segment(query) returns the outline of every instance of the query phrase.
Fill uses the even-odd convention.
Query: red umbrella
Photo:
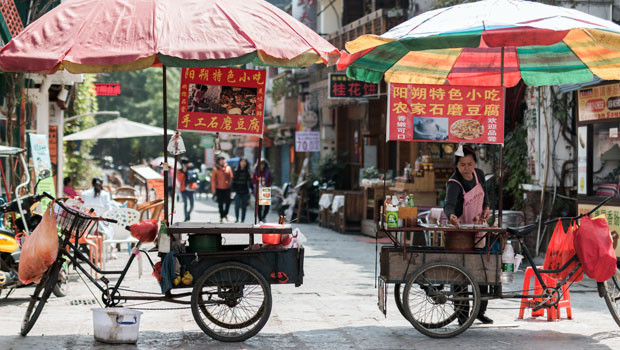
[[[326,64],[335,64],[339,57],[339,51],[315,32],[276,7],[262,0],[73,0],[64,2],[30,25],[0,50],[0,69],[13,72],[52,73],[62,68],[74,73],[89,73],[110,72],[143,69],[159,63],[163,64],[164,103],[164,149],[167,143],[166,66],[185,67],[229,66],[250,63],[261,65],[296,67],[308,66],[321,61]],[[168,200],[167,187],[164,187],[165,200]],[[163,208],[168,219],[168,205]]]
[[[13,72],[33,72],[52,73],[62,67],[73,73],[123,71],[147,68],[160,61],[166,66],[189,67],[238,65],[252,62],[261,65],[290,66],[294,67],[307,66],[321,60],[325,63],[335,63],[339,56],[338,50],[315,32],[268,2],[260,0],[227,1],[223,0],[106,0],[74,0],[64,2],[27,27],[0,51],[0,69]]]

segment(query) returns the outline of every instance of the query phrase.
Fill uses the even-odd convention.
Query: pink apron
[[[479,224],[473,220],[478,216],[478,220],[482,214],[482,209],[484,202],[484,196],[485,194],[481,184],[479,183],[476,171],[474,169],[474,177],[476,181],[476,185],[469,191],[467,193],[461,183],[453,179],[447,180],[457,183],[462,188],[464,197],[462,214],[459,218],[459,222],[463,224]],[[482,232],[477,232],[475,240],[476,243],[475,248],[484,248],[486,244],[484,237],[486,233]]]

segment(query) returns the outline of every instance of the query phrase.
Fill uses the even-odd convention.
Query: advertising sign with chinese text
[[[183,68],[181,79],[179,114],[177,126],[179,130],[203,132],[215,132],[263,136],[263,120],[265,93],[266,71],[215,67],[213,68]]]
[[[595,211],[592,217],[596,217],[603,214],[606,218],[609,225],[610,233],[616,232],[616,233],[620,234],[620,207],[616,206],[611,206],[605,205]],[[586,213],[593,209],[596,206],[593,204],[584,204],[580,203],[578,206],[578,215]],[[620,257],[620,245],[619,243],[615,250],[617,257]]]
[[[596,86],[580,89],[578,92],[578,100],[579,122],[594,120],[617,118],[620,118],[620,84],[609,84],[607,85]]]
[[[295,152],[320,152],[320,131],[295,131]]]
[[[369,83],[354,80],[348,77],[343,73],[330,73],[328,86],[329,90],[328,98],[331,99],[351,98],[353,99],[358,98],[375,99],[379,97],[379,84]]]
[[[406,141],[453,142],[503,144],[504,138],[504,89],[497,87],[463,86],[441,85],[421,85],[390,83],[388,89],[388,111],[387,140]]]
[[[31,151],[34,167],[35,177],[38,177],[42,170],[47,170],[53,172],[52,166],[50,158],[50,153],[48,137],[47,135],[33,134],[29,134],[29,138],[31,147]],[[53,177],[47,177],[39,182],[38,190],[40,193],[46,192],[55,197],[55,183]],[[45,197],[41,202],[43,212],[45,210],[51,201]]]

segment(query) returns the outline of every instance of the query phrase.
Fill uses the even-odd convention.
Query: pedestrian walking
[[[245,158],[241,158],[238,165],[233,174],[232,188],[235,193],[235,222],[244,222],[249,199],[250,197],[251,177],[247,160]]]
[[[269,164],[267,160],[263,159],[257,164],[252,178],[252,182],[254,186],[254,195],[258,196],[259,187],[269,187],[272,185],[273,179],[269,169]],[[270,207],[269,205],[258,205],[258,218],[260,222],[264,222],[269,211]]]
[[[233,174],[231,168],[226,163],[223,157],[218,157],[216,161],[216,167],[213,169],[211,178],[212,192],[216,195],[220,217],[220,223],[225,220],[228,221],[228,217],[227,217],[230,206],[231,187],[233,180]]]
[[[199,176],[197,171],[191,162],[186,158],[182,158],[181,163],[182,167],[177,172],[177,180],[183,201],[185,222],[190,221],[194,205],[194,193],[198,188]]]

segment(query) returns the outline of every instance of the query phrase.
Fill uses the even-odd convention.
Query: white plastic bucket
[[[92,308],[93,313],[94,337],[97,341],[108,343],[121,343],[136,344],[138,337],[140,318],[142,312],[130,309],[122,308]]]

